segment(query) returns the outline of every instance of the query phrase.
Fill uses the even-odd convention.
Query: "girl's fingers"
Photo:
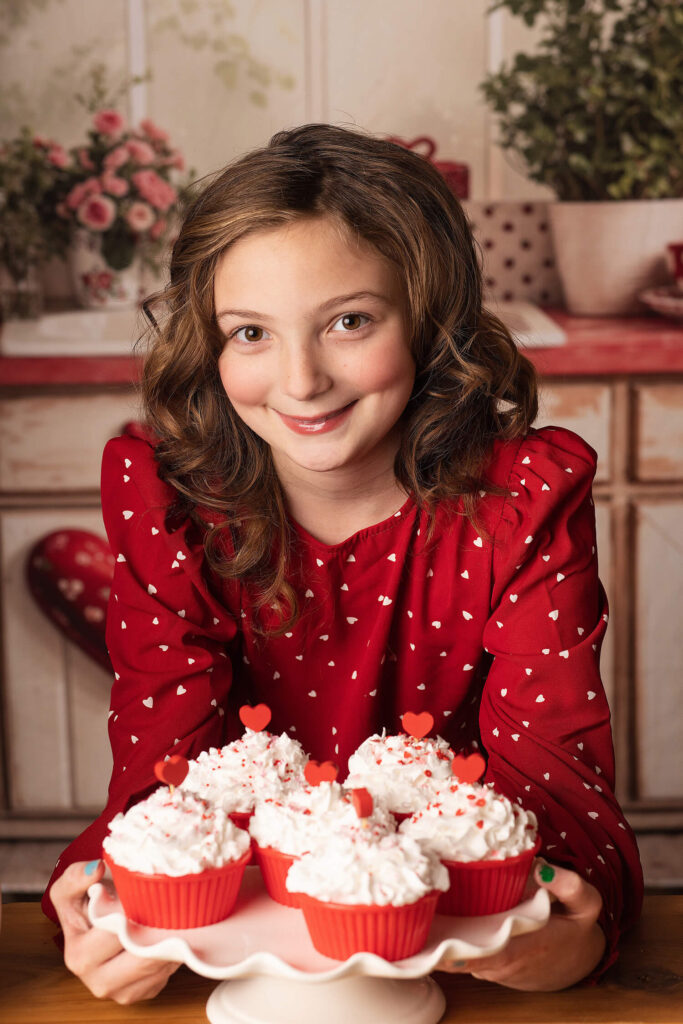
[[[88,862],[76,862],[68,866],[52,887],[50,895],[64,933],[66,942],[71,935],[77,935],[89,930],[91,926],[87,916],[87,890],[93,883],[101,881],[104,873],[104,863],[100,860]]]
[[[590,922],[597,921],[602,907],[602,899],[597,889],[585,880],[576,872],[549,864],[540,857],[535,863],[534,876],[537,884],[548,891],[562,906],[562,912],[567,916]]]
[[[84,980],[99,968],[123,952],[123,948],[117,936],[98,928],[90,927],[88,931],[78,934],[72,934],[65,939],[64,956],[65,965],[73,974]]]
[[[181,964],[138,957],[124,950],[101,965],[86,977],[82,979],[97,998],[112,999],[121,1003],[127,1003],[146,998],[151,998],[163,988],[171,974],[175,972]]]
[[[139,1001],[152,999],[161,992],[166,985],[170,976],[177,970],[180,964],[165,964],[163,970],[159,971],[157,975],[131,985],[114,996],[114,1000],[121,1005],[128,1005]]]

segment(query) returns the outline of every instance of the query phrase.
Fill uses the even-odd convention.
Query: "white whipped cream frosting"
[[[191,761],[189,771],[183,785],[186,790],[194,792],[227,812],[248,812],[253,809],[256,798],[277,797],[290,786],[300,786],[304,781],[303,770],[309,758],[300,743],[284,733],[278,736],[265,731],[254,731],[247,728],[243,736],[222,748],[210,748]]]
[[[340,783],[324,781],[317,785],[304,785],[277,798],[258,799],[248,829],[260,847],[272,847],[284,853],[297,856],[313,849],[332,835],[358,834],[376,837],[396,831],[396,821],[389,811],[376,804],[371,815],[364,819],[359,818],[351,801],[351,794],[343,789]]]
[[[144,800],[114,817],[109,824],[110,834],[103,840],[103,848],[115,863],[130,870],[150,874],[177,876],[199,873],[207,869],[221,867],[242,857],[250,846],[250,839],[246,831],[235,826],[223,810],[176,786],[172,794],[164,785]]]
[[[439,781],[452,778],[451,764],[454,754],[447,742],[439,737],[418,739],[407,734],[389,735],[384,731],[367,738],[350,757],[348,763],[349,774],[345,783],[348,788],[365,787],[376,800],[380,801],[394,813],[411,813],[430,801]]]
[[[304,893],[322,901],[354,905],[404,905],[416,902],[429,892],[436,890],[445,891],[449,886],[448,872],[435,855],[424,849],[412,838],[396,832],[376,838],[366,838],[356,834],[331,838],[294,862],[287,875],[286,886],[289,891]]]
[[[443,785],[430,803],[400,824],[400,832],[413,838],[443,859],[464,862],[487,860],[501,860],[518,855],[534,846],[537,838],[537,820],[535,814],[513,803],[503,795],[496,793],[491,785],[471,784],[454,781]]]

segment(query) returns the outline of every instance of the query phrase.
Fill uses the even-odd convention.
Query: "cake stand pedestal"
[[[359,975],[317,984],[309,984],[272,977],[263,977],[226,981],[217,986],[207,1002],[207,1016],[210,1024],[328,1024],[384,1024],[389,1021],[399,1024],[437,1024],[446,1009],[446,1000],[439,986],[429,977],[412,980],[399,980]]]
[[[325,957],[313,948],[301,911],[275,903],[265,891],[259,868],[247,867],[235,910],[229,918],[212,926],[178,931],[148,928],[127,920],[109,878],[89,888],[88,916],[93,925],[116,935],[124,948],[139,957],[181,962],[200,975],[222,981],[209,998],[206,1011],[210,1024],[388,1024],[436,1024],[446,1008],[443,993],[428,975],[448,961],[495,955],[516,935],[542,928],[551,911],[548,893],[542,889],[508,912],[484,917],[460,918],[436,914],[426,945],[417,955],[393,963],[371,953],[359,952],[342,962]]]

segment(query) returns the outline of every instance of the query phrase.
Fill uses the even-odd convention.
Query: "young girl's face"
[[[367,244],[360,247],[345,239],[330,218],[316,218],[254,233],[239,240],[221,257],[215,277],[214,298],[218,325],[227,338],[218,366],[226,394],[240,418],[271,447],[277,472],[282,479],[305,472],[320,473],[364,466],[374,473],[391,466],[398,447],[398,421],[412,391],[415,369],[410,349],[405,303],[399,277],[392,265]]]

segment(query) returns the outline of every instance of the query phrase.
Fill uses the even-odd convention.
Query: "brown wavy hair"
[[[432,521],[438,501],[462,497],[462,510],[475,523],[478,490],[495,490],[482,476],[494,440],[526,434],[537,413],[537,387],[534,367],[519,351],[504,324],[482,305],[482,277],[471,229],[463,209],[437,170],[419,155],[371,134],[326,124],[309,124],[276,133],[266,147],[253,150],[200,184],[185,217],[172,253],[169,284],[144,304],[153,327],[141,383],[147,426],[159,439],[156,451],[160,475],[179,493],[177,511],[198,521],[201,507],[218,520],[203,540],[209,565],[224,578],[241,581],[250,589],[256,609],[275,608],[277,623],[264,632],[284,632],[299,616],[299,602],[288,576],[295,541],[268,445],[238,418],[219,380],[218,361],[226,340],[216,324],[213,285],[218,260],[229,247],[248,234],[304,218],[332,216],[349,238],[368,243],[397,268],[407,296],[409,334],[416,367],[415,385],[401,420],[401,442],[395,461],[395,477]]]

